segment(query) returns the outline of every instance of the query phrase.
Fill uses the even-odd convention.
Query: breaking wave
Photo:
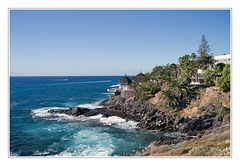
[[[101,102],[94,102],[96,103],[86,104],[81,104],[76,107],[80,107],[83,108],[94,109],[101,108],[103,107],[98,104]]]
[[[53,120],[53,119],[57,120],[62,117],[62,118],[68,115],[62,114],[54,114],[47,112],[50,110],[61,109],[65,110],[63,109],[67,110],[69,108],[61,107],[43,107],[45,108],[32,109],[31,111],[34,118],[36,117],[43,118],[48,118]]]
[[[67,147],[66,150],[63,151],[57,155],[55,156],[62,156],[66,157],[71,156],[92,156],[90,157],[99,156],[110,156],[113,152],[115,150],[115,146],[113,144],[113,140],[114,138],[109,134],[105,132],[102,132],[98,130],[94,129],[90,130],[84,130],[80,131],[73,135],[71,143],[71,146]]]
[[[45,108],[41,108],[32,110],[32,114],[33,118],[43,118],[48,120],[67,121],[75,121],[84,122],[91,121],[100,122],[102,125],[111,126],[124,129],[135,129],[139,128],[137,126],[138,123],[134,121],[128,120],[130,121],[127,121],[124,119],[120,117],[114,116],[105,117],[101,114],[96,115],[87,117],[82,115],[76,117],[76,116],[67,115],[65,114],[55,113],[51,113],[47,112],[50,110],[59,109],[65,109],[67,110],[69,108],[59,107],[43,107]]]
[[[103,124],[106,125],[118,127],[125,129],[136,129],[138,123],[134,121],[128,120],[130,121],[127,121],[124,119],[120,117],[114,116],[105,117],[101,114],[97,115],[88,117],[89,119],[98,120]]]
[[[108,95],[114,95],[116,93],[110,92],[106,92],[101,94]]]

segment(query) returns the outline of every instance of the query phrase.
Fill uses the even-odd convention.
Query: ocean
[[[89,118],[79,119],[69,116],[60,115],[52,117],[46,110],[55,107],[72,107],[79,106],[94,109],[99,101],[109,98],[114,95],[106,91],[109,86],[116,84],[121,77],[117,76],[82,76],[70,77],[61,76],[57,77],[10,77],[10,155],[13,156],[122,156],[135,154],[137,150],[141,149],[147,146],[152,142],[159,138],[159,134],[138,130],[136,122],[126,121],[118,117],[114,117],[104,118],[100,116],[96,116]]]

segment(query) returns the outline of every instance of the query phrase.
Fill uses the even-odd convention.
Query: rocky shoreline
[[[126,120],[126,121],[131,120],[137,122],[139,129],[157,132],[176,132],[183,133],[183,136],[172,140],[159,139],[156,143],[158,145],[175,144],[187,140],[194,138],[200,138],[204,135],[205,131],[222,125],[226,123],[223,119],[219,118],[217,110],[223,110],[222,106],[212,104],[206,105],[204,109],[205,113],[193,118],[190,118],[177,115],[169,115],[162,111],[156,106],[146,102],[146,101],[137,100],[133,98],[124,98],[120,96],[115,96],[110,98],[99,103],[100,108],[92,109],[76,107],[67,109],[56,109],[48,110],[50,114],[59,113],[69,115],[77,117],[81,115],[86,117],[93,116],[101,114],[104,117],[118,116]],[[225,111],[230,111],[226,109]]]
[[[103,117],[116,116],[120,117],[126,120],[131,120],[137,122],[140,129],[147,130],[156,131],[177,132],[186,133],[190,135],[195,134],[192,132],[198,132],[214,127],[220,126],[224,122],[218,118],[216,110],[223,109],[219,106],[213,105],[208,105],[205,109],[206,113],[200,116],[193,118],[188,118],[175,115],[167,115],[154,105],[147,103],[143,101],[131,99],[127,99],[120,96],[116,96],[104,101],[99,104],[103,108],[89,109],[87,108],[75,107],[67,109],[54,109],[47,111],[50,113],[60,113],[73,116],[78,116],[83,115],[87,117],[97,115],[102,113]]]
[[[148,103],[143,101],[131,99],[127,99],[120,96],[116,96],[102,102],[100,104],[107,113],[112,113],[125,119],[133,120],[139,122],[138,127],[144,130],[154,130],[159,131],[176,132],[187,133],[191,135],[195,132],[200,132],[207,129],[221,125],[223,123],[222,119],[217,118],[217,114],[216,110],[224,109],[222,107],[214,104],[207,105],[204,109],[206,113],[194,118],[189,118],[176,115],[169,115],[160,110],[157,106]]]

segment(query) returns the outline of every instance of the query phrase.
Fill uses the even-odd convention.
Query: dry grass
[[[196,138],[189,140],[176,144],[170,145],[150,146],[146,149],[141,152],[139,152],[135,155],[159,156],[230,156],[230,131],[229,125],[210,130],[205,132],[205,134],[200,138]],[[220,105],[224,107],[230,108],[230,93],[225,93],[221,91],[218,87],[210,87],[201,91],[200,98],[193,101],[191,103],[188,107],[183,110],[178,112],[174,112],[174,110],[167,110],[161,109],[167,114],[176,114],[180,116],[191,118],[200,116],[205,113],[200,108],[207,105],[212,104]],[[152,98],[147,101],[152,104],[157,105],[161,108],[161,93],[159,92]],[[219,111],[219,118],[222,118],[223,121],[230,122],[230,113],[227,114],[224,112]]]
[[[201,91],[199,97],[201,98],[192,101],[188,107],[179,112],[175,112],[177,111],[173,109],[167,109],[162,105],[163,101],[161,100],[162,98],[162,92],[159,92],[155,94],[155,97],[153,97],[147,100],[147,102],[157,106],[164,112],[169,115],[177,115],[190,118],[194,118],[199,116],[203,113],[200,108],[207,105],[212,104],[220,105],[227,108],[230,108],[230,93],[225,93],[218,87],[210,87]]]
[[[201,107],[211,104],[220,105],[223,107],[230,108],[230,94],[229,92],[227,93],[222,92],[220,88],[218,87],[210,87],[201,91],[199,99],[193,100],[189,106],[180,112],[181,116],[186,117],[192,118],[200,116],[203,112],[201,111]],[[228,120],[227,118],[226,121]]]
[[[230,156],[230,131],[229,126],[225,126],[220,128],[219,128],[204,134],[202,138],[196,138],[179,143],[178,144],[168,145],[152,146],[148,148],[140,153],[136,154],[138,155],[157,156]]]

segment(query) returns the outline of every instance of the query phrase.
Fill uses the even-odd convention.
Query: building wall
[[[223,55],[215,56],[214,59],[216,60],[216,64],[220,63],[229,64],[231,63],[231,55],[229,54],[225,54],[227,55]]]

